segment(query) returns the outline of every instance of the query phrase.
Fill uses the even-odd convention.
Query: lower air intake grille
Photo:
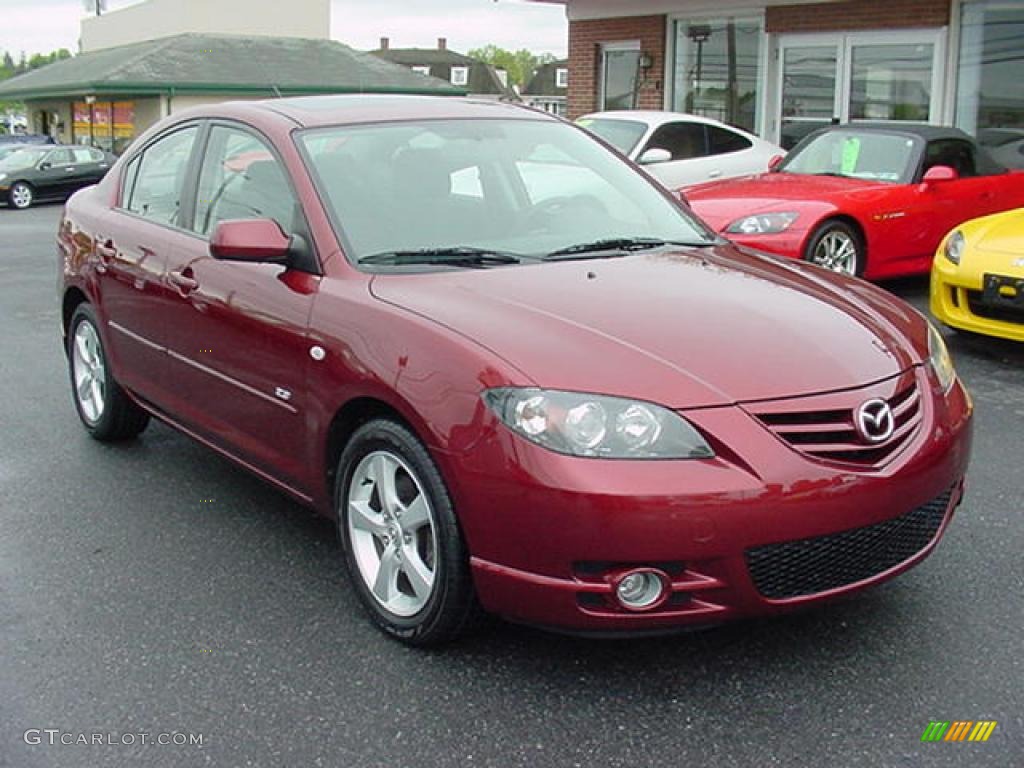
[[[933,540],[941,525],[952,494],[950,490],[935,499],[899,517],[873,525],[815,538],[768,545],[748,550],[746,557],[751,576],[759,592],[768,599],[785,599],[814,594],[849,585],[872,577],[902,563],[924,549]]]

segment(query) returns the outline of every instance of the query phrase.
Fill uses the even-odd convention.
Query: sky
[[[462,52],[491,43],[514,50],[526,48],[536,53],[566,54],[567,26],[563,6],[512,0],[332,0],[332,37],[362,50],[377,48],[381,36],[389,36],[393,47],[434,47],[438,37],[447,37],[451,48]],[[7,50],[16,58],[21,53],[46,53],[62,47],[77,51],[79,22],[84,12],[83,0],[0,0],[0,51]],[[141,0],[109,0],[108,7],[113,11]]]

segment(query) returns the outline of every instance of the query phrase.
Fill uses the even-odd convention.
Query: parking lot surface
[[[975,449],[966,498],[939,548],[922,565],[884,586],[813,612],[654,639],[599,641],[565,637],[491,620],[460,645],[433,652],[411,650],[385,638],[365,619],[343,572],[332,527],[228,462],[158,423],[137,442],[116,447],[89,440],[74,414],[59,337],[54,234],[61,206],[48,204],[22,213],[0,208],[0,707],[0,767],[37,768],[56,766],[496,766],[1018,766],[1024,764],[1024,480],[1024,345],[947,334],[959,371],[976,401]],[[921,735],[931,720],[994,720],[999,723],[986,743],[921,743]],[[887,286],[921,309],[927,305],[926,279]],[[201,737],[202,745],[148,743],[174,733]],[[59,743],[94,734],[103,735],[102,744]]]

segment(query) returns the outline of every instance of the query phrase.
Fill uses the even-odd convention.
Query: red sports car
[[[808,136],[771,172],[741,179],[710,183],[685,189],[682,194],[695,212],[715,230],[733,241],[758,250],[813,262],[836,272],[876,279],[927,273],[937,246],[948,231],[966,220],[1024,205],[1024,172],[1003,169],[966,134],[956,129],[932,126],[855,124],[828,128]]]
[[[971,446],[971,406],[939,335],[919,313],[870,284],[741,251],[713,235],[667,191],[577,126],[513,105],[410,97],[320,97],[204,107],[167,118],[137,140],[102,184],[71,199],[59,232],[62,316],[74,404],[87,431],[98,440],[134,439],[155,416],[337,521],[353,589],[382,629],[410,643],[437,643],[455,635],[478,606],[517,621],[583,632],[638,632],[780,612],[862,589],[908,569],[934,549],[960,500]],[[188,478],[170,478],[187,505]],[[130,479],[110,477],[112,490]]]

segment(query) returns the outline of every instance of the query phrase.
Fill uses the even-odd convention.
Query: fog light
[[[657,571],[646,569],[631,571],[622,576],[616,586],[616,598],[623,607],[632,610],[643,610],[651,608],[663,601],[667,592],[667,580]]]

